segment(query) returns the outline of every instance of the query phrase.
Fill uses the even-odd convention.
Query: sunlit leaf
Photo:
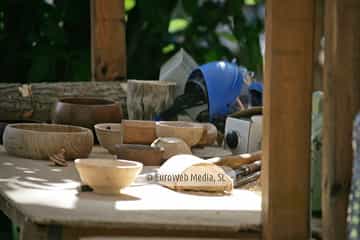
[[[175,45],[173,44],[170,44],[166,45],[166,46],[162,48],[162,53],[165,54],[166,54],[174,50],[175,50]]]
[[[169,24],[168,31],[170,33],[175,33],[183,30],[187,28],[189,24],[189,21],[185,19],[179,18],[174,18],[176,19],[171,19]]]
[[[125,11],[129,11],[134,8],[136,4],[136,0],[125,0]]]
[[[245,4],[248,5],[254,5],[258,2],[255,0],[245,0]]]

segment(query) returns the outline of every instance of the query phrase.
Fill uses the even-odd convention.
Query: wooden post
[[[360,0],[327,0],[325,12],[325,61],[324,84],[324,110],[323,153],[323,179],[322,184],[323,192],[322,196],[323,232],[324,239],[347,239],[346,234],[346,219],[353,158],[351,141],[353,122],[355,115],[360,109]]]
[[[125,32],[124,0],[91,0],[91,36],[92,58],[92,80],[102,81],[113,80],[126,80],[126,55]]]
[[[269,240],[310,239],[310,136],[311,102],[313,67],[313,39],[315,22],[314,13],[314,0],[295,0],[291,1],[269,0],[266,4],[266,43],[264,111],[263,151],[264,155],[262,175],[263,193],[263,239]]]

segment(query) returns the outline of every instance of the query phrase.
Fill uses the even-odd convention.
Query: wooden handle
[[[257,151],[257,152],[241,154],[232,156],[218,157],[207,160],[219,166],[226,166],[232,168],[238,168],[243,165],[245,164],[249,164],[262,159],[262,151]]]
[[[246,164],[242,165],[240,168],[236,169],[234,169],[235,172],[237,177],[241,177],[249,175],[253,173],[261,170],[261,161],[259,160],[252,163],[248,164]]]

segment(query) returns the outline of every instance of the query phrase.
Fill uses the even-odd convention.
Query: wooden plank
[[[313,54],[314,60],[314,68],[313,72],[314,76],[313,83],[313,87],[314,91],[323,89],[323,68],[321,63],[319,60],[319,56],[324,50],[322,49],[321,42],[324,35],[324,16],[325,0],[315,0],[315,16],[316,20],[314,38],[314,50]]]
[[[60,97],[90,97],[107,98],[115,101],[122,105],[123,113],[126,115],[126,94],[127,84],[119,81],[113,81],[109,82],[70,82],[48,83],[35,83],[28,85],[24,85],[17,83],[0,83],[0,120],[33,120],[49,122],[51,119],[51,111],[56,100]],[[29,89],[21,91],[19,89]],[[26,91],[30,94],[25,94]]]
[[[35,240],[33,239],[41,240],[45,240],[50,239],[47,231],[48,229],[44,226],[42,226],[35,224],[32,222],[28,220],[26,220],[23,225],[20,226],[20,237],[19,235],[20,240]],[[52,239],[54,239],[55,235]]]
[[[314,20],[314,0],[297,0],[291,1],[271,0],[266,2],[267,11],[266,22],[266,51],[264,115],[263,150],[264,155],[262,175],[263,193],[263,239],[271,240],[292,239],[310,239],[309,203],[310,187],[310,130],[312,78]]]
[[[325,33],[326,43],[325,49],[324,100],[323,161],[323,178],[322,183],[323,193],[322,206],[324,239],[346,239],[346,220],[348,200],[351,178],[352,164],[353,156],[351,144],[352,138],[352,128],[355,115],[360,108],[360,33],[359,29],[360,23],[360,2],[357,0],[328,0],[326,3],[326,12]]]
[[[126,80],[126,55],[125,26],[124,1],[116,0],[91,0],[91,36],[92,58],[92,79],[98,81],[121,80]]]
[[[177,237],[179,236],[173,237],[159,237],[155,236],[147,237],[137,237],[127,236],[123,236],[122,235],[121,240],[199,240],[199,237]],[[254,240],[261,239],[258,237],[244,236],[240,236],[236,238],[215,237],[211,237],[201,238],[201,240]],[[115,237],[87,237],[83,238],[80,238],[80,240],[119,240],[119,238]]]
[[[10,156],[5,153],[3,147],[0,145],[0,194],[7,202],[0,207],[11,206],[21,212],[31,222],[41,225],[57,225],[65,227],[82,228],[89,232],[91,228],[105,229],[110,228],[122,231],[131,229],[144,232],[151,231],[159,233],[164,232],[177,232],[200,233],[210,235],[218,233],[230,236],[236,236],[240,233],[247,232],[259,234],[261,219],[261,197],[250,191],[235,189],[231,195],[221,196],[206,196],[176,192],[161,186],[144,182],[145,176],[139,177],[136,184],[123,190],[121,195],[109,196],[100,195],[90,192],[78,192],[77,188],[81,182],[72,162],[68,167],[59,167],[49,166],[49,162],[45,161],[25,159]],[[100,153],[96,152],[92,157],[100,157]],[[112,158],[108,153],[105,157]]]

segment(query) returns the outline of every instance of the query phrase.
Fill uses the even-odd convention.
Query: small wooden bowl
[[[202,136],[204,131],[204,127],[202,124],[198,123],[190,122],[176,121],[170,122],[172,121],[166,121],[162,122],[157,122],[156,127],[156,131],[157,137],[174,137],[179,138],[185,141],[190,147],[196,145],[200,140]]]
[[[27,158],[43,160],[49,159],[49,156],[56,154],[63,148],[65,151],[65,159],[70,160],[77,158],[83,158],[88,156],[92,149],[93,143],[93,135],[90,129],[74,126],[51,124],[28,124],[25,123],[21,124],[9,124],[6,128],[3,137],[4,146],[7,152],[11,155]]]
[[[172,157],[173,156],[181,154],[192,154],[192,152],[190,148],[182,139],[170,137],[161,137],[157,139],[151,144],[151,147],[156,147],[163,148],[164,150],[163,159],[168,159]]]
[[[117,123],[104,123],[102,124],[97,124],[94,126],[97,138],[102,147],[103,147],[108,150],[111,154],[116,154],[116,150],[115,145],[117,144],[121,144],[122,142],[122,128],[121,124]]]
[[[137,176],[142,170],[143,164],[138,162],[122,160],[100,159],[75,159],[75,166],[80,176],[82,182],[88,185],[94,189],[94,192],[101,194],[120,194],[120,190],[132,184]]]
[[[116,149],[117,153],[116,154],[119,159],[123,159],[137,161],[142,163],[146,166],[160,166],[164,160],[163,158],[164,150],[163,148],[157,147],[152,147],[148,145],[128,144],[118,144],[117,146],[116,144]]]

